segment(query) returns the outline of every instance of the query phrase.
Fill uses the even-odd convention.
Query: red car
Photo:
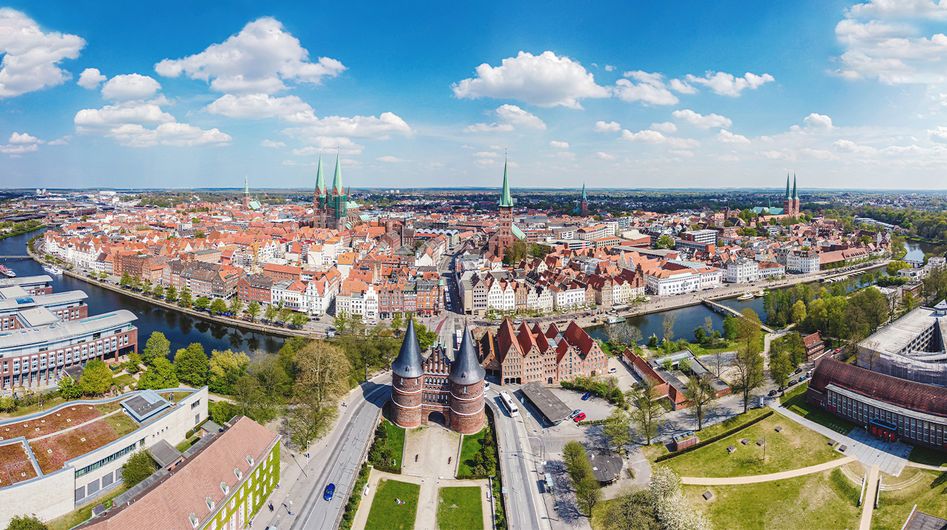
[[[583,412],[573,417],[573,422],[578,423],[586,419],[587,415]]]

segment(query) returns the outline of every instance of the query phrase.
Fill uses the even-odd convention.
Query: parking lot
[[[606,419],[611,412],[612,406],[605,400],[594,396],[586,401],[581,400],[583,393],[576,391],[568,390],[561,388],[550,388],[551,392],[568,406],[572,410],[581,409],[586,415],[586,421]]]

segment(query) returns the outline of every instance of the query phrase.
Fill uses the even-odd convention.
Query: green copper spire
[[[792,199],[798,199],[797,189],[796,184],[796,176],[794,172],[793,175]]]
[[[503,178],[502,191],[499,206],[513,208],[513,200],[511,194],[509,183],[508,174],[507,162],[505,159],[504,164]]]
[[[790,175],[787,171],[786,191],[785,196],[786,200],[791,198],[790,191]]]
[[[583,182],[581,194],[581,199],[582,201],[586,201],[587,200],[586,191],[586,187],[584,183]]]
[[[338,195],[343,195],[344,191],[342,183],[342,175],[339,156],[337,155],[333,181],[333,188]]]
[[[322,160],[320,155],[318,160],[317,167],[317,171],[315,189],[316,194],[320,196],[326,196],[326,188],[324,176],[323,171],[323,167]]]

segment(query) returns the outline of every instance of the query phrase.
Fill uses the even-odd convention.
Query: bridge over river
[[[740,318],[745,318],[740,312],[733,308],[729,307],[708,299],[702,299],[703,304],[712,310],[720,314],[727,316],[732,316]],[[762,330],[767,333],[774,333],[773,329],[765,325],[761,325]]]

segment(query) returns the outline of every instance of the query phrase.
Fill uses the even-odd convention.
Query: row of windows
[[[93,344],[79,346],[46,354],[34,355],[29,358],[22,358],[22,368],[23,372],[45,369],[47,365],[47,359],[50,367],[54,364],[61,366],[107,353],[128,345],[130,341],[128,334],[121,337],[101,340]],[[12,362],[12,372],[17,375],[21,369],[21,358],[14,358]],[[4,361],[2,367],[4,372],[8,371],[10,367],[9,361]]]
[[[897,426],[899,436],[937,446],[944,444],[947,431],[947,426],[918,419],[875,407],[829,391],[828,396],[828,402],[830,406],[834,407],[837,413],[865,424],[874,419],[884,420]]]
[[[138,447],[142,447],[144,444],[144,438],[138,441],[89,465],[79,469],[77,469],[75,475],[77,478],[102,467],[103,466],[133,451]]]

